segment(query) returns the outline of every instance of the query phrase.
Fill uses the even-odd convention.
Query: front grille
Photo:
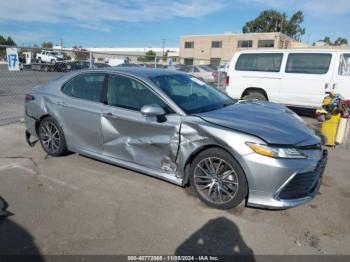
[[[320,143],[318,144],[309,145],[303,146],[298,146],[295,148],[302,150],[321,150],[322,148],[321,144]]]
[[[319,180],[321,179],[327,160],[327,154],[325,150],[322,158],[313,172],[301,173],[294,176],[291,180],[281,191],[278,196],[279,199],[289,200],[294,199],[300,198],[308,196],[313,195],[319,184]]]
[[[318,177],[314,172],[311,172],[307,173],[297,174],[283,189],[280,193],[279,196],[280,199],[287,199],[285,200],[292,199],[301,198],[310,195],[315,188],[314,188],[317,183]]]

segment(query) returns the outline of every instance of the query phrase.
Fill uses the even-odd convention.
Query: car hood
[[[246,133],[259,137],[270,144],[289,145],[295,145],[299,146],[312,145],[320,143],[320,139],[311,128],[308,127],[303,120],[292,111],[286,107],[275,103],[253,100],[255,101],[239,101],[233,105],[212,111],[198,114],[196,115],[211,123]]]

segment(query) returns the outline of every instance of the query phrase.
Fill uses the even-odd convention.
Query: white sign
[[[17,48],[6,48],[7,58],[8,70],[11,71],[19,71],[19,60],[18,55]]]

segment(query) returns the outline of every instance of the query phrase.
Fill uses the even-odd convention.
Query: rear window
[[[96,102],[100,102],[102,94],[103,86],[104,82],[105,74],[89,74],[79,75],[75,77],[71,80],[65,84],[64,84],[62,88],[62,92],[69,96],[86,100]]]
[[[325,74],[328,72],[332,56],[331,54],[312,54],[298,53],[300,54],[294,53],[296,54],[289,54],[286,69],[286,73],[290,73],[311,74]]]
[[[261,53],[259,54],[241,54],[238,59],[235,68],[238,71],[250,71],[271,72],[279,72],[280,70],[283,54],[281,53]]]
[[[350,76],[350,54],[342,54],[340,57],[340,61],[338,73],[341,76]]]

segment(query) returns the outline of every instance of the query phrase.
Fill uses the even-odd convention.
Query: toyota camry
[[[222,92],[194,77],[181,72],[159,69],[133,68],[106,68],[86,71],[70,72],[48,83],[33,89],[25,98],[25,117],[27,142],[33,146],[33,139],[39,140],[46,153],[51,156],[60,156],[73,152],[133,170],[183,186],[191,186],[198,198],[211,207],[226,209],[235,207],[245,200],[247,205],[276,209],[292,207],[303,204],[311,200],[319,190],[327,156],[320,143],[320,138],[294,112],[279,104],[260,101],[235,101]]]

